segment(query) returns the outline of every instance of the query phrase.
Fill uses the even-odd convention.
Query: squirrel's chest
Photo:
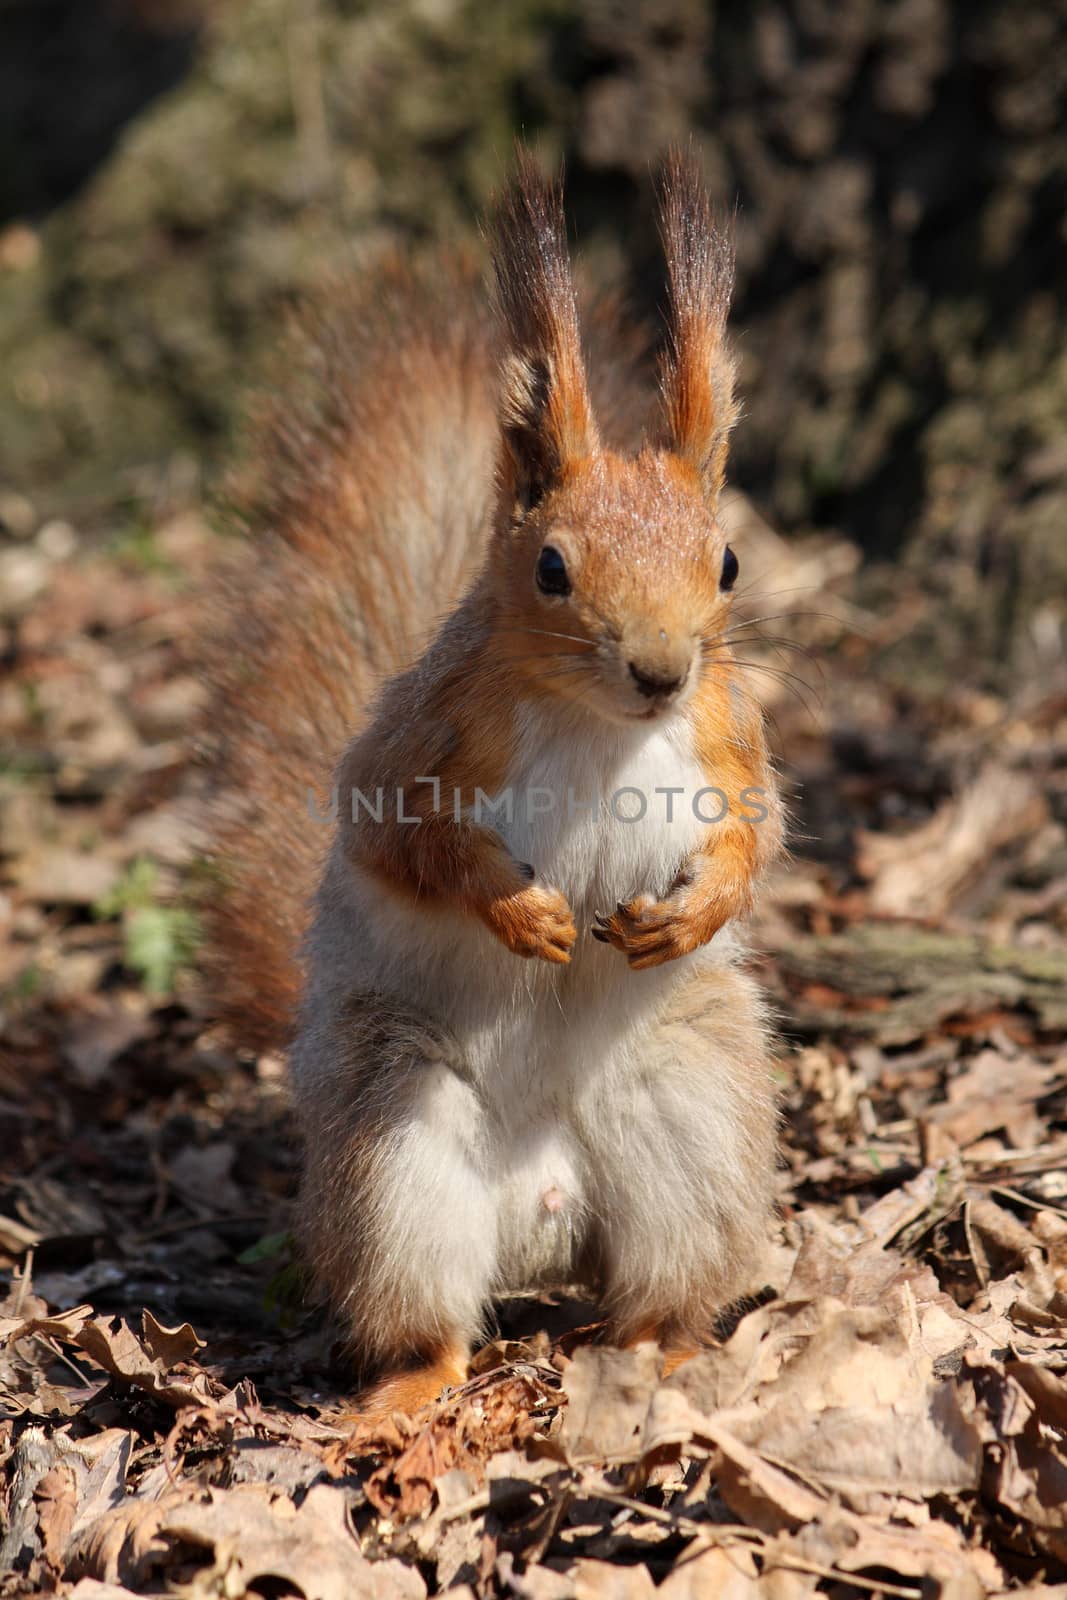
[[[608,729],[583,737],[570,730],[566,736],[544,730],[532,717],[522,727],[513,767],[506,780],[507,814],[498,826],[515,858],[531,863],[542,880],[559,888],[570,900],[575,911],[610,909],[616,901],[642,892],[665,893],[682,862],[699,843],[708,825],[700,818],[700,792],[708,782],[695,758],[688,724],[681,718],[655,731]]]

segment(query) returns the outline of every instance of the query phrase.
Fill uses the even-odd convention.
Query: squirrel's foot
[[[643,1343],[653,1342],[660,1345],[663,1357],[662,1378],[666,1378],[687,1362],[702,1352],[705,1347],[696,1341],[679,1335],[656,1322],[650,1322],[621,1338],[619,1348],[632,1349]],[[611,1342],[610,1333],[607,1342]]]
[[[696,949],[710,937],[715,928],[708,931],[705,919],[695,920],[684,895],[680,894],[659,902],[649,895],[639,896],[625,904],[620,902],[611,916],[597,914],[593,937],[624,952],[632,969],[641,970],[673,960]]]
[[[486,919],[493,932],[513,953],[529,958],[534,957],[558,964],[569,963],[577,932],[568,901],[557,889],[532,886],[518,893],[493,901],[489,908]]]
[[[640,1344],[657,1344],[664,1358],[664,1369],[661,1376],[667,1378],[708,1347],[695,1339],[689,1338],[656,1321],[643,1324],[632,1333],[628,1333],[619,1342],[619,1349],[632,1350]]]
[[[385,1374],[357,1396],[351,1409],[338,1418],[344,1426],[369,1427],[385,1422],[397,1411],[412,1417],[439,1398],[444,1389],[457,1386],[466,1381],[468,1357],[466,1349],[457,1345],[448,1348],[424,1364]]]

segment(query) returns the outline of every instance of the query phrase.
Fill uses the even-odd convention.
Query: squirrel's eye
[[[536,568],[536,577],[537,585],[543,593],[554,595],[566,595],[570,593],[571,587],[564,559],[559,550],[552,546],[544,546],[539,555]]]
[[[732,548],[727,544],[724,554],[720,582],[720,591],[727,592],[733,589],[739,572],[739,562]]]

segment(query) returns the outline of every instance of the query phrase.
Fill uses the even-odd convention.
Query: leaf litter
[[[775,587],[816,580],[809,621],[787,624],[825,666],[816,713],[779,695],[772,707],[785,771],[797,777],[798,848],[759,912],[754,958],[782,1019],[780,1226],[748,1301],[726,1310],[713,1346],[665,1380],[655,1347],[619,1352],[600,1344],[593,1311],[567,1294],[506,1302],[467,1382],[421,1413],[369,1429],[351,1421],[349,1380],[324,1318],[309,1304],[288,1232],[297,1163],[280,1061],[237,1058],[209,1028],[196,960],[196,772],[186,746],[199,695],[186,654],[213,539],[181,515],[183,582],[86,547],[0,616],[11,674],[0,691],[0,1255],[8,1284],[0,1308],[0,1592],[114,1600],[125,1595],[371,1597],[411,1600],[436,1592],[533,1600],[618,1600],[878,1595],[971,1597],[1066,1593],[1067,1573],[1067,695],[1053,689],[1000,703],[953,685],[907,705],[856,623],[840,551],[774,546]],[[900,750],[926,749],[923,771],[908,771]],[[866,671],[862,718],[851,696]]]

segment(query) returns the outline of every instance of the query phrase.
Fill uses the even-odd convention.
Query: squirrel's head
[[[520,153],[518,174],[496,211],[493,227],[494,258],[505,344],[501,386],[501,448],[492,577],[500,649],[531,682],[617,722],[656,719],[682,707],[704,675],[727,660],[724,637],[738,566],[715,514],[734,414],[732,360],[723,341],[732,277],[732,252],[728,238],[716,228],[696,162],[677,153],[668,159],[661,187],[661,216],[669,296],[669,341],[662,365],[662,420],[658,435],[633,459],[603,448],[589,399],[559,188],[545,181],[528,156]]]

